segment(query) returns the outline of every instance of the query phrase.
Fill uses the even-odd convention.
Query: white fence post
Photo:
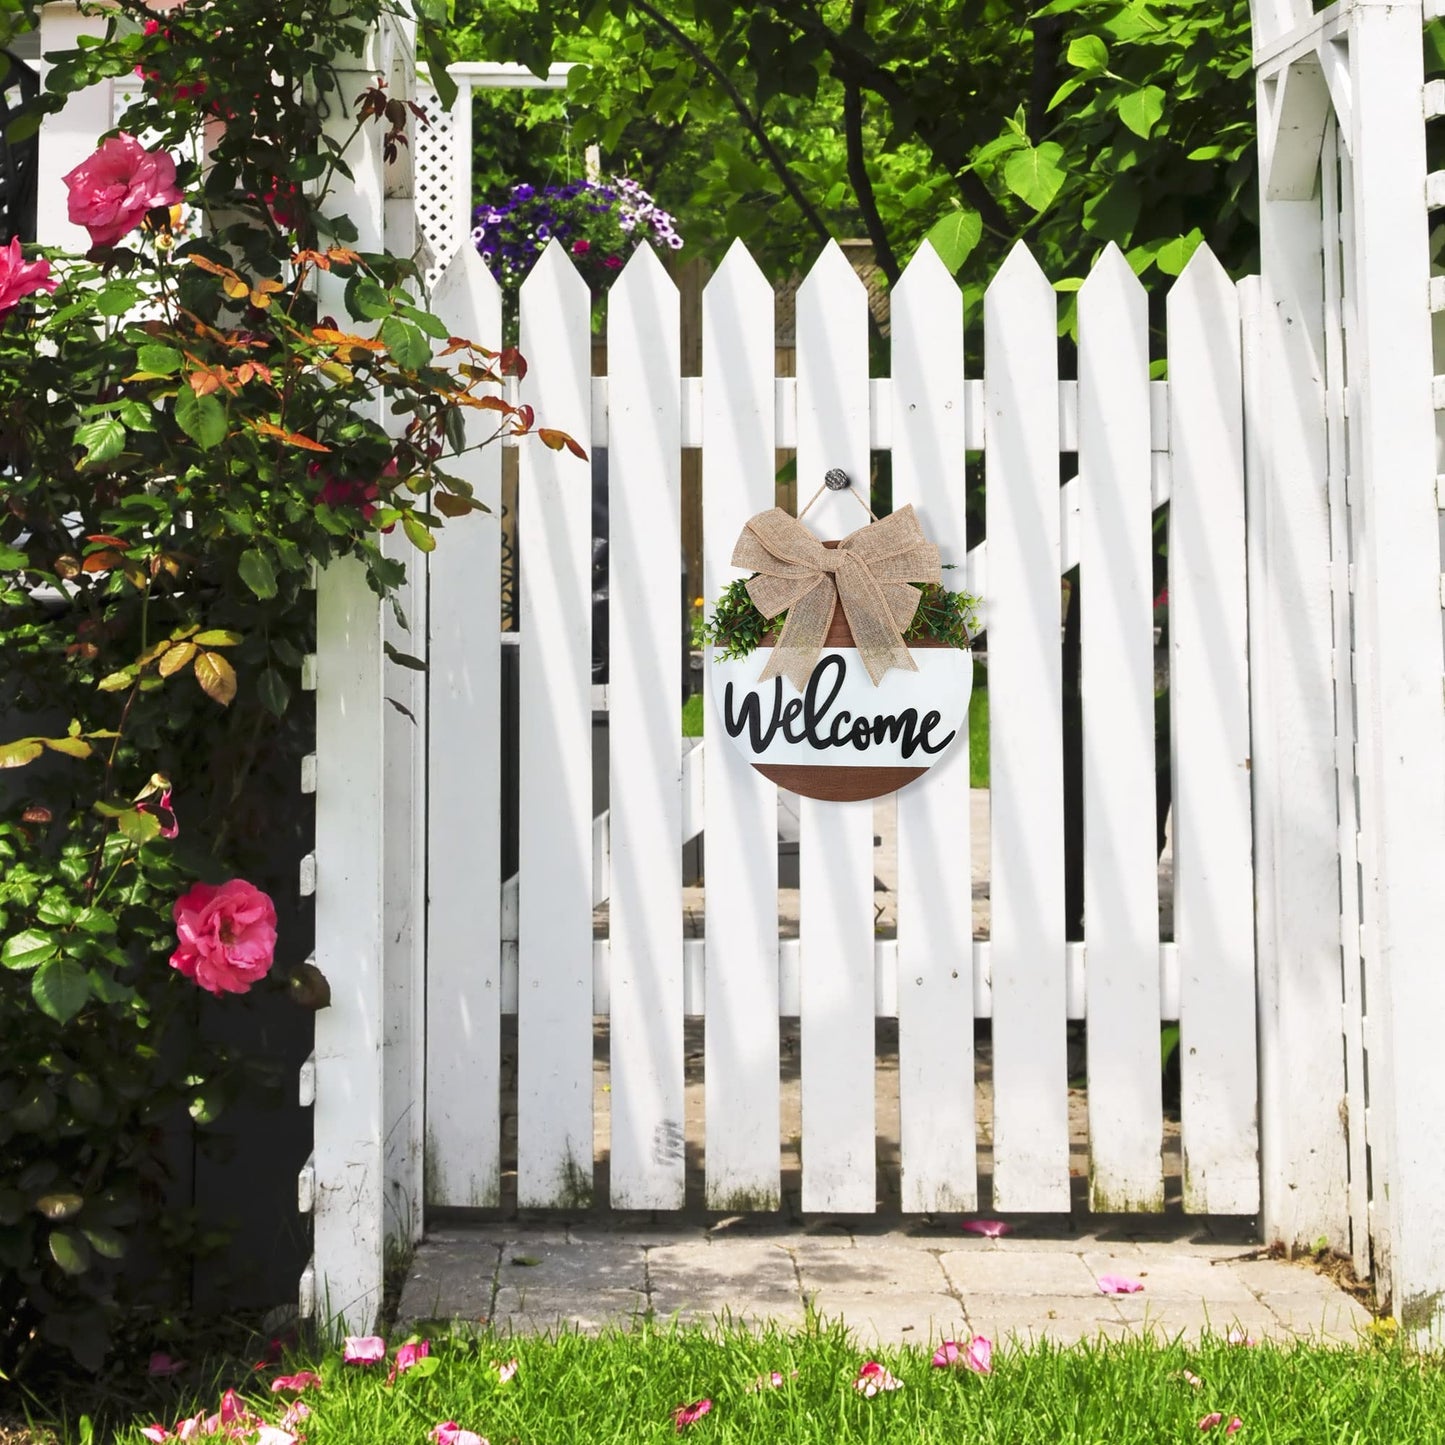
[[[318,583],[316,856],[317,860],[316,959],[331,986],[332,1004],[316,1016],[314,1266],[317,1304],[325,1328],[369,1332],[380,1308],[384,1267],[384,1013],[384,727],[382,626],[379,606],[358,563],[345,559],[324,570]],[[384,243],[384,179],[377,127],[368,125],[353,136],[345,155],[353,180],[331,198],[331,206],[351,217],[358,229],[357,250],[380,251]],[[358,50],[337,58],[340,89],[327,124],[344,143],[351,131],[355,97],[376,78],[377,35],[360,36]],[[319,299],[340,314],[345,310],[338,277],[319,277]]]
[[[1438,1343],[1445,1327],[1445,1089],[1442,1085],[1440,1029],[1445,1009],[1445,710],[1442,706],[1440,558],[1432,400],[1421,5],[1356,0],[1351,31],[1355,329],[1349,340],[1353,385],[1352,488],[1358,499],[1356,538],[1357,666],[1368,674],[1369,711],[1358,721],[1361,818],[1374,858],[1365,918],[1373,917],[1369,1011],[1378,1017],[1384,1048],[1371,1051],[1371,1129],[1386,1145],[1386,1177],[1375,1181],[1374,1208],[1388,1207],[1386,1283],[1397,1319],[1413,1335]]]
[[[1348,1245],[1345,1142],[1340,1107],[1344,1096],[1332,644],[1323,328],[1322,215],[1316,184],[1329,98],[1314,56],[1260,81],[1262,269],[1257,360],[1263,384],[1248,424],[1254,470],[1247,485],[1251,699],[1250,774],[1254,813],[1262,1228],[1266,1241],[1306,1247],[1325,1236],[1336,1249]]]

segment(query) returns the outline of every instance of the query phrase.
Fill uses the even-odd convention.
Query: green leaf
[[[198,396],[186,385],[177,393],[175,401],[175,417],[179,427],[204,450],[210,450],[224,440],[228,429],[225,409],[214,395]]]
[[[1159,250],[1155,258],[1158,268],[1163,274],[1176,276],[1181,273],[1203,240],[1202,232],[1197,227],[1185,236],[1168,241]]]
[[[66,1023],[77,1014],[89,999],[90,988],[85,969],[75,960],[68,958],[53,958],[39,967],[33,976],[31,988],[32,997],[41,1011],[59,1023]]]
[[[75,443],[87,450],[80,465],[95,465],[112,459],[123,450],[126,434],[125,426],[116,417],[106,416],[87,423],[77,428],[74,434]]]
[[[1118,115],[1127,128],[1142,138],[1147,139],[1163,113],[1165,93],[1159,86],[1147,85],[1123,97],[1118,104]]]
[[[141,298],[140,288],[132,283],[120,280],[112,280],[97,293],[94,303],[97,311],[103,316],[114,317],[123,315],[137,305]]]
[[[48,1220],[58,1223],[68,1220],[80,1212],[84,1205],[84,1198],[81,1194],[72,1192],[56,1192],[47,1194],[35,1200],[33,1208]]]
[[[1076,38],[1070,42],[1066,54],[1066,59],[1069,64],[1078,68],[1090,71],[1103,71],[1108,65],[1108,50],[1104,41],[1096,35],[1085,35]]]
[[[182,353],[171,347],[154,343],[140,345],[137,351],[137,362],[140,370],[160,376],[173,375],[180,370],[183,359]]]
[[[417,370],[428,365],[432,358],[431,347],[425,335],[415,326],[393,316],[382,322],[379,333],[380,338],[386,345],[394,362],[405,370]]]
[[[290,699],[290,689],[278,671],[268,667],[259,674],[256,685],[258,696],[263,706],[274,715],[279,717],[285,713]]]
[[[56,956],[58,945],[52,934],[41,930],[28,929],[8,937],[0,948],[0,963],[7,967],[19,970],[35,968]]]
[[[142,846],[159,836],[161,829],[160,819],[154,813],[131,809],[120,814],[117,819],[117,826],[121,834],[137,846]]]
[[[393,662],[408,669],[423,672],[427,671],[427,666],[424,661],[414,656],[402,652],[389,642],[384,642],[385,655]]]
[[[391,299],[381,285],[370,277],[358,276],[346,288],[346,305],[354,318],[375,320],[391,315],[393,309]]]
[[[982,233],[982,218],[978,212],[967,209],[958,209],[943,217],[926,233],[925,240],[930,242],[950,272],[956,273],[961,267],[978,244]]]
[[[1077,90],[1085,84],[1087,77],[1081,76],[1074,76],[1068,78],[1060,85],[1051,98],[1046,108],[1046,113],[1052,111]]]
[[[1050,204],[1065,180],[1066,173],[1059,163],[1063,155],[1063,148],[1055,142],[1046,142],[1038,147],[1029,146],[1010,155],[1004,166],[1004,179],[1010,190],[1034,210],[1041,212]]]
[[[115,918],[103,909],[93,906],[87,906],[78,911],[74,920],[75,926],[87,932],[98,934],[114,933],[117,926]]]
[[[268,556],[259,549],[252,548],[242,553],[238,565],[238,571],[241,578],[260,600],[269,600],[277,596],[277,584],[273,566]]]
[[[244,639],[242,634],[230,629],[209,629],[194,634],[189,641],[199,646],[210,647],[221,647],[239,645]]]
[[[8,545],[0,544],[0,570],[19,570],[28,566],[29,559],[26,553]]]
[[[91,1264],[90,1247],[78,1230],[64,1228],[50,1231],[48,1243],[51,1256],[67,1275],[77,1276],[85,1273]]]
[[[78,737],[67,737],[63,738],[47,738],[41,740],[44,746],[49,750],[82,760],[90,758],[94,751],[89,743]]]
[[[414,1361],[405,1374],[420,1379],[428,1378],[440,1368],[442,1361],[440,1355],[428,1355]]]
[[[112,1260],[122,1258],[126,1251],[126,1240],[118,1231],[102,1227],[84,1227],[81,1232],[94,1250],[103,1257]]]
[[[410,319],[428,335],[435,339],[446,341],[450,335],[450,330],[440,318],[423,309],[402,303],[398,308],[401,314]]]
[[[439,22],[426,17],[427,0],[419,8],[418,38],[425,53],[431,81],[443,109],[451,110],[458,95],[457,84],[448,71],[451,58],[446,39],[447,20],[444,14]]]
[[[37,738],[21,738],[0,746],[0,769],[23,766],[39,757],[44,750],[43,742]]]
[[[436,537],[417,517],[413,511],[407,511],[402,518],[403,529],[407,537],[420,551],[429,552],[436,548]]]

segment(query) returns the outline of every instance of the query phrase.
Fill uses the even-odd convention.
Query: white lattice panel
[[[463,211],[466,195],[459,196],[457,152],[462,127],[457,124],[457,108],[444,110],[433,89],[419,76],[416,83],[416,100],[426,111],[431,126],[416,125],[414,135],[414,201],[418,225],[433,258],[425,274],[429,291],[465,238]],[[464,88],[457,102],[457,107],[469,102],[470,90]]]

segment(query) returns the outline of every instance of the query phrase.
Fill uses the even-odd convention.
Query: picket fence
[[[521,346],[532,367],[520,390],[548,424],[607,450],[610,487],[610,857],[605,888],[594,877],[591,650],[591,501],[587,466],[528,441],[520,456],[520,837],[514,913],[500,872],[499,530],[482,518],[452,527],[429,561],[425,917],[425,1203],[440,1208],[501,1203],[502,1014],[517,1013],[517,1204],[572,1207],[590,1198],[594,1176],[593,1019],[608,1016],[611,1072],[610,1200],[615,1209],[675,1210],[684,1204],[683,1017],[705,1016],[706,1199],[711,1208],[775,1209],[780,1202],[779,1015],[801,1018],[802,1204],[809,1212],[875,1209],[875,1016],[899,1019],[902,1208],[923,1211],[977,1207],[973,1020],[993,1020],[993,1206],[1002,1210],[1067,1210],[1070,1201],[1065,1020],[1087,1018],[1091,1201],[1097,1209],[1162,1208],[1160,1020],[1180,1020],[1185,1208],[1238,1215],[1258,1207],[1240,325],[1237,291],[1208,251],[1198,252],[1168,298],[1168,383],[1150,381],[1145,293],[1112,247],[1080,291],[1078,381],[1057,378],[1056,294],[1025,247],[1016,248],[986,293],[984,378],[965,379],[962,296],[930,247],[918,253],[893,295],[891,378],[869,378],[865,288],[832,244],[798,290],[798,377],[773,377],[773,290],[739,243],[704,292],[702,378],[681,377],[677,292],[653,252],[642,247],[613,287],[608,310],[608,377],[591,376],[590,295],[555,243],[521,291]],[[685,771],[679,723],[681,602],[676,585],[682,447],[703,454],[706,595],[721,592],[742,522],[774,501],[775,448],[794,448],[802,480],[836,467],[867,479],[872,451],[892,450],[894,505],[910,500],[966,586],[984,596],[992,735],[992,936],[972,942],[967,752],[962,745],[898,801],[897,940],[874,939],[872,805],[801,802],[799,939],[779,942],[775,788],[725,746],[704,745]],[[1087,940],[1065,943],[1059,577],[1077,564],[1089,599],[1082,616]],[[1154,512],[1168,502],[1176,941],[1160,943],[1157,899],[1152,552]],[[474,252],[463,248],[442,275],[432,303],[455,334],[499,335],[500,294]],[[681,846],[700,830],[707,841],[704,938],[683,939]],[[988,542],[967,547],[965,454],[985,454]],[[824,536],[858,525],[856,500],[829,495],[808,516]],[[479,497],[496,504],[501,460],[495,447],[466,458]],[[609,897],[609,937],[593,939],[597,896]],[[1078,477],[1060,486],[1060,458],[1076,452]]]

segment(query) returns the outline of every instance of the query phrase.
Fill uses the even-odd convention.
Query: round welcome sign
[[[802,693],[782,675],[760,682],[759,672],[766,655],[761,649],[748,657],[716,662],[716,697],[723,727],[732,743],[762,774],[785,789],[804,796],[833,801],[863,800],[893,792],[922,776],[965,733],[973,673],[972,653],[948,646],[915,641],[910,649],[918,671],[892,670],[875,686],[846,629],[836,622]],[[843,646],[832,643],[842,630]]]
[[[925,537],[910,505],[837,541],[822,541],[777,507],[748,519],[731,559],[753,575],[729,587],[710,624],[710,641],[722,645],[714,691],[723,729],[751,764],[776,784],[804,796],[835,801],[871,799],[897,790],[924,774],[965,730],[972,675],[967,628],[961,620],[973,598],[942,592],[939,550]],[[837,471],[824,480],[827,487],[847,486],[847,476]]]

